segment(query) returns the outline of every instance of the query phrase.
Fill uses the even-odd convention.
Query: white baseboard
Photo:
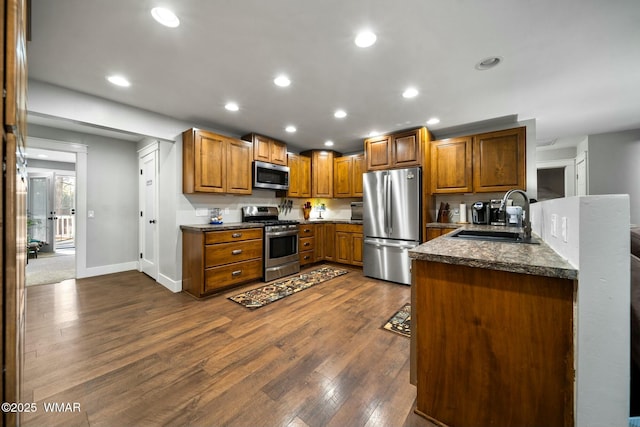
[[[91,277],[121,272],[134,270],[138,270],[138,261],[124,263],[108,265],[104,266],[94,267],[87,268],[82,271],[78,270],[77,274],[77,278],[82,278]]]
[[[158,276],[157,282],[166,288],[175,293],[181,292],[182,290],[182,282],[180,281],[176,281],[170,278],[169,277],[159,273]]]

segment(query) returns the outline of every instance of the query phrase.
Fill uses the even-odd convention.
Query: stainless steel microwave
[[[258,161],[254,161],[253,166],[253,187],[255,188],[281,190],[287,190],[289,187],[289,175],[290,171],[289,167]]]

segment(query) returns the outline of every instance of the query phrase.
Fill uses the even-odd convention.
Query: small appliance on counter
[[[522,227],[523,221],[524,216],[522,207],[518,206],[506,206],[506,219],[507,217],[506,224],[507,226],[516,227]]]
[[[362,221],[363,219],[363,202],[351,202],[351,220],[354,221]]]
[[[500,199],[493,199],[490,201],[489,214],[489,224],[497,226],[506,226],[506,211],[499,209],[501,208],[502,200]]]
[[[489,223],[489,217],[490,213],[489,202],[481,201],[476,201],[472,206],[472,223],[475,224],[485,224],[485,225]]]

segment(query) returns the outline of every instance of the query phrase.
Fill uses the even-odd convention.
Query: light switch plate
[[[551,236],[553,237],[557,237],[557,216],[556,214],[552,214],[551,217]]]
[[[196,216],[199,217],[205,217],[209,215],[209,209],[205,208],[196,208]]]
[[[562,217],[561,222],[561,230],[562,240],[565,242],[567,242],[567,226],[568,228],[567,221],[567,217]]]

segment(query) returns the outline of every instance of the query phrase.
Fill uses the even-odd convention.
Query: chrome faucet
[[[530,206],[529,200],[525,192],[521,190],[517,189],[511,189],[505,193],[502,199],[500,209],[501,212],[506,212],[506,208],[508,200],[512,194],[517,193],[521,194],[524,200],[524,204],[523,209],[524,217],[522,221],[523,233],[523,239],[531,239],[531,235]]]

